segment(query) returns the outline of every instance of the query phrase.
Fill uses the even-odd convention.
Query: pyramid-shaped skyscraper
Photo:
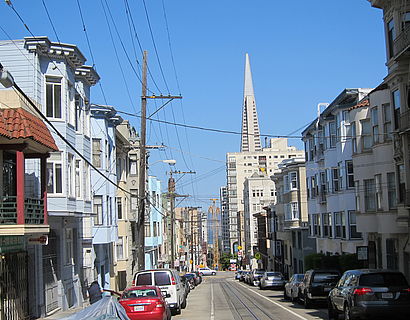
[[[244,97],[242,117],[241,145],[241,152],[251,151],[252,152],[257,151],[261,151],[260,131],[259,128],[258,117],[256,109],[256,105],[253,87],[251,70],[250,65],[249,56],[246,52],[245,72],[244,89]]]

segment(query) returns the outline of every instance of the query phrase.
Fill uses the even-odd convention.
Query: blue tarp
[[[116,300],[118,299],[110,296],[106,296],[102,298],[102,299],[86,308],[68,317],[62,318],[62,320],[114,320],[118,319],[123,320],[130,320],[121,304]]]

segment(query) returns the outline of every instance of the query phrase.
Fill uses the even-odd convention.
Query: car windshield
[[[171,283],[170,278],[168,272],[155,272],[154,275],[155,285],[158,286],[170,285]]]
[[[136,285],[152,285],[151,278],[151,273],[144,273],[142,274],[138,274],[137,276]]]
[[[122,298],[127,298],[125,299],[134,298],[156,297],[158,296],[156,290],[154,289],[138,289],[136,290],[128,290],[123,293]]]
[[[404,276],[400,273],[375,273],[373,274],[362,274],[360,277],[359,284],[360,286],[379,287],[403,286],[408,286],[407,282]]]
[[[266,272],[265,271],[261,271],[257,270],[255,273],[255,274],[262,275]]]
[[[303,280],[304,276],[303,274],[296,274],[294,280],[299,282]]]
[[[338,279],[339,277],[340,276],[336,273],[326,272],[322,272],[318,273],[315,273],[314,276],[313,281],[316,282],[321,282],[334,281]]]
[[[194,274],[185,274],[185,278],[186,278],[190,279],[194,277]]]
[[[271,277],[277,277],[282,278],[282,274],[277,272],[268,272],[267,271],[266,276]]]

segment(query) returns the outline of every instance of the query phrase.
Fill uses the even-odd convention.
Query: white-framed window
[[[365,207],[365,211],[375,211],[376,209],[376,189],[375,180],[373,179],[368,179],[364,180],[364,193]]]
[[[394,41],[396,37],[395,25],[394,24],[394,19],[391,19],[391,20],[387,22],[387,38],[388,46],[389,58],[392,58],[394,55]]]
[[[101,225],[104,223],[103,208],[103,202],[102,195],[95,195],[93,199],[93,206],[94,220],[94,224],[97,225]]]
[[[85,162],[84,161],[83,170],[83,176],[84,186],[83,190],[84,198],[86,201],[90,201],[91,200],[90,185],[90,167],[89,163]]]
[[[381,174],[377,174],[379,175],[375,175],[375,188],[376,204],[376,208],[377,210],[381,210],[382,208],[382,178]]]
[[[46,116],[50,118],[58,119],[62,119],[62,104],[61,100],[62,96],[62,77],[46,76]]]
[[[322,214],[323,226],[323,237],[327,237],[331,238],[332,236],[332,228],[331,213],[324,213]]]
[[[354,182],[355,192],[355,196],[356,210],[359,211],[360,211],[360,183],[358,180]]]
[[[99,168],[102,167],[101,159],[102,155],[101,144],[101,139],[95,138],[93,138],[92,141],[92,163],[95,167]]]
[[[313,232],[313,236],[317,236],[320,237],[320,214],[313,214],[312,217]]]
[[[333,169],[332,167],[332,188],[333,192],[337,192],[340,191],[339,176],[339,169],[338,167],[334,167]]]
[[[356,122],[352,122],[350,125],[350,133],[352,141],[352,150],[353,154],[357,153],[357,139],[356,126]]]
[[[47,194],[63,194],[63,185],[62,180],[63,182],[62,159],[62,152],[55,152],[50,154],[50,156],[47,160]]]
[[[298,185],[297,172],[290,172],[289,174],[290,190],[296,190],[298,189]]]
[[[300,216],[299,215],[299,209],[298,202],[292,202],[290,203],[291,215],[291,219],[294,220],[298,220]]]
[[[84,114],[83,119],[83,123],[84,129],[83,127],[83,132],[85,136],[90,137],[90,106],[87,104],[85,104]]]
[[[352,160],[348,160],[345,162],[346,168],[346,182],[347,188],[353,188],[354,186],[354,177],[353,162]]]
[[[112,208],[111,197],[107,195],[106,197],[107,209],[108,221],[107,222],[109,226],[113,225],[113,219]]]
[[[138,208],[138,189],[132,189],[130,190],[131,196],[131,210],[133,215],[135,216]]]
[[[123,236],[119,236],[116,244],[116,248],[117,260],[123,260],[125,255],[124,254],[124,238]]]
[[[329,121],[329,128],[330,142],[330,146],[331,148],[336,146],[337,138],[337,134],[336,125],[335,121],[331,121],[330,123]]]
[[[75,196],[75,192],[74,190],[75,186],[74,184],[75,176],[75,172],[74,155],[67,153],[67,171],[68,195],[69,197],[73,197]]]
[[[366,151],[371,149],[373,143],[371,131],[371,124],[369,119],[365,119],[360,121],[361,125],[361,130],[362,128],[361,135],[362,147],[362,151]]]
[[[389,209],[393,209],[397,207],[397,203],[396,184],[395,173],[393,172],[389,172],[391,173],[387,173],[387,179],[388,197],[388,201]]]
[[[397,89],[392,92],[392,98],[394,110],[394,119],[395,129],[398,129],[399,127],[400,116],[401,100],[401,94],[399,89]]]
[[[372,130],[373,140],[373,144],[377,144],[380,142],[379,135],[379,126],[378,111],[378,107],[375,107],[371,109],[371,114]]]
[[[75,117],[74,124],[75,130],[79,133],[81,133],[83,122],[84,121],[83,116],[83,100],[80,94],[75,94]]]
[[[383,127],[384,141],[391,141],[392,139],[392,117],[391,108],[390,104],[385,104],[381,107],[383,107],[383,120],[384,122]]]
[[[67,90],[66,95],[67,105],[67,109],[68,123],[74,127],[75,127],[75,119],[76,115],[75,104],[75,90],[73,85],[69,82],[67,82]]]
[[[151,234],[151,228],[149,222],[145,223],[145,237],[149,237],[153,236]]]
[[[137,167],[137,163],[138,163],[136,159],[129,159],[130,171],[130,175],[137,175],[138,171]]]
[[[334,215],[335,235],[336,238],[346,238],[346,224],[345,213],[342,211],[338,212],[335,212]]]
[[[105,166],[106,170],[109,170],[110,168],[110,161],[109,157],[110,153],[110,148],[109,144],[107,140],[105,140]]]
[[[72,265],[73,263],[73,229],[71,228],[66,228],[64,229],[65,239],[65,264],[68,265]]]
[[[81,186],[82,185],[81,180],[81,160],[77,159],[75,161],[75,196],[76,198],[80,198],[82,197]]]
[[[118,218],[119,220],[123,219],[123,212],[122,197],[116,197],[117,210]]]
[[[356,212],[354,211],[348,211],[349,217],[349,225],[350,239],[360,239],[362,238],[362,234],[359,232],[357,232],[357,231]]]
[[[288,187],[290,187],[289,182],[289,177],[288,175],[284,175],[284,191],[285,193],[289,191],[290,188]]]

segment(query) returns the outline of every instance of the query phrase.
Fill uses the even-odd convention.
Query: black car
[[[195,288],[196,284],[195,283],[195,275],[190,273],[184,274],[186,275],[181,276],[181,278],[187,285],[189,289],[189,291]]]
[[[408,319],[410,315],[410,289],[407,281],[405,277],[401,272],[388,270],[381,270],[361,269],[346,271],[334,289],[329,293],[328,302],[328,307],[329,319],[337,319],[339,313],[344,313],[346,320],[381,316],[397,319],[401,317]]]
[[[299,298],[304,304],[305,308],[310,308],[313,302],[326,302],[329,293],[332,288],[336,285],[340,278],[340,272],[336,270],[312,270],[314,269],[306,271],[303,280],[299,287]]]

